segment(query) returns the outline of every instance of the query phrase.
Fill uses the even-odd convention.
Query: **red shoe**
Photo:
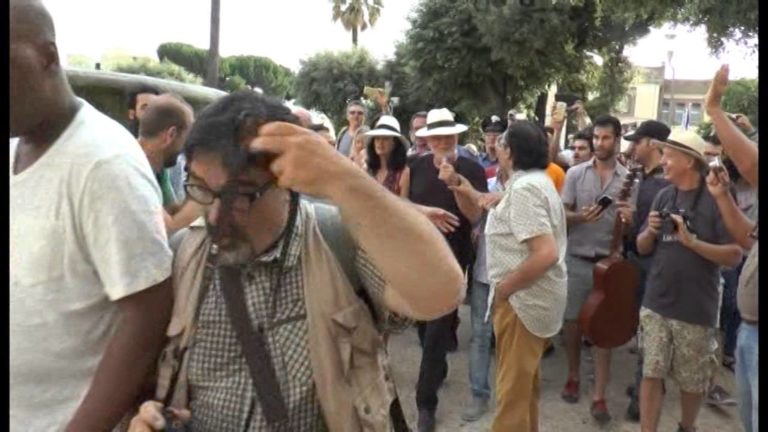
[[[562,399],[567,402],[573,404],[578,403],[580,395],[579,385],[579,381],[577,380],[568,379],[563,390],[561,394]]]
[[[593,418],[601,424],[606,423],[612,419],[608,411],[606,403],[604,399],[600,399],[602,400],[593,401],[590,411]]]

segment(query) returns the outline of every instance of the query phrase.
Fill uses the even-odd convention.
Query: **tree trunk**
[[[352,38],[353,46],[356,47],[357,47],[358,43],[358,29],[357,27],[353,27],[352,32]]]
[[[211,0],[211,14],[210,37],[210,45],[208,55],[205,84],[210,87],[217,88],[219,79],[219,46],[220,24],[220,0]]]

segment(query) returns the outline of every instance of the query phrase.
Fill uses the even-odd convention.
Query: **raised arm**
[[[279,186],[328,200],[339,207],[343,221],[356,241],[376,266],[386,282],[384,299],[388,307],[395,312],[417,320],[434,319],[456,308],[462,299],[463,274],[447,243],[429,220],[412,205],[381,187],[368,175],[355,167],[350,161],[326,145],[315,135],[295,125],[276,122],[262,126],[256,139],[250,145],[251,151],[266,151],[277,155],[270,168],[277,178]],[[425,279],[420,272],[413,272],[413,268],[429,269],[431,277]]]
[[[721,101],[728,84],[728,76],[729,70],[727,65],[723,65],[716,74],[707,93],[705,105],[707,113],[711,119],[715,130],[724,150],[733,161],[740,173],[750,185],[757,188],[759,183],[758,170],[758,149],[754,142],[749,138],[728,118],[727,113],[722,109]]]

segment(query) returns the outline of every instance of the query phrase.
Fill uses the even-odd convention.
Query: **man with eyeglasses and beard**
[[[353,100],[348,103],[346,109],[346,113],[348,125],[340,130],[336,142],[336,149],[343,155],[349,155],[351,147],[353,143],[355,134],[359,128],[365,124],[366,107],[358,100]]]
[[[318,135],[298,125],[298,120],[280,103],[249,91],[222,97],[200,113],[184,148],[189,162],[187,195],[204,206],[205,219],[191,226],[177,252],[174,265],[175,306],[168,332],[170,339],[159,368],[156,402],[146,402],[132,422],[131,431],[161,430],[170,423],[187,423],[193,431],[370,431],[405,431],[381,335],[395,314],[419,320],[433,319],[455,309],[462,298],[463,275],[447,244],[425,216],[385,189],[328,145]],[[299,193],[332,202],[336,207],[305,202]],[[433,269],[435,275],[427,281],[412,267]]]

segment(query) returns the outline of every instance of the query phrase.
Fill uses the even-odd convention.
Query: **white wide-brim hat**
[[[665,141],[656,141],[662,146],[674,149],[684,153],[696,159],[706,166],[708,161],[704,155],[705,142],[703,138],[696,133],[690,130],[673,130],[669,136]]]
[[[438,109],[433,109],[428,112],[426,126],[415,132],[415,136],[419,137],[453,135],[457,135],[468,130],[467,126],[455,122],[453,114],[446,108],[442,108]]]
[[[382,115],[373,129],[365,133],[366,141],[366,147],[368,146],[374,137],[390,137],[397,138],[400,142],[407,149],[409,146],[408,140],[401,134],[399,122],[395,117],[388,115]]]

